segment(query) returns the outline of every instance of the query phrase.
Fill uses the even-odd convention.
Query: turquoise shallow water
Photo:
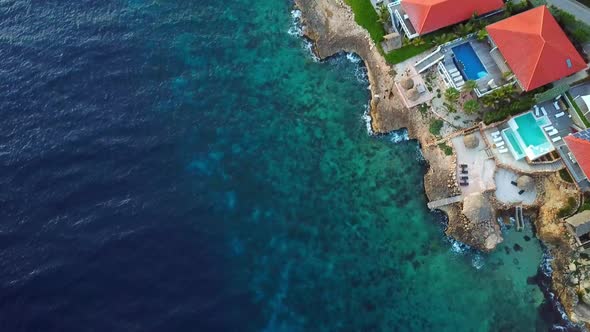
[[[186,160],[186,171],[194,183],[196,196],[208,201],[215,225],[227,231],[224,246],[231,252],[229,277],[234,288],[243,291],[257,309],[247,324],[247,330],[300,331],[529,331],[546,328],[538,312],[544,297],[536,285],[527,283],[527,278],[534,276],[541,260],[541,250],[537,240],[525,241],[523,233],[507,233],[505,246],[492,255],[479,255],[461,248],[444,237],[441,216],[427,211],[422,182],[425,166],[415,141],[396,142],[398,136],[370,137],[363,116],[369,95],[357,58],[340,56],[321,63],[314,61],[302,39],[295,35],[290,2],[264,0],[259,2],[235,1],[220,7],[216,2],[200,2],[194,19],[185,32],[170,36],[169,45],[179,63],[166,71],[169,87],[176,97],[160,110],[171,113],[193,135],[180,152]],[[515,252],[515,243],[524,249]]]

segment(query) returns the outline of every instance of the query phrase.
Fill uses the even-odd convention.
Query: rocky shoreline
[[[341,0],[295,0],[297,7],[301,10],[304,36],[314,42],[313,51],[321,60],[342,52],[357,53],[363,60],[367,69],[371,93],[370,112],[372,131],[376,134],[385,134],[405,127],[410,137],[419,141],[424,158],[430,164],[424,179],[425,192],[429,200],[433,201],[455,195],[458,189],[453,178],[455,171],[455,162],[453,156],[446,156],[436,143],[434,138],[429,132],[430,115],[407,109],[402,103],[394,84],[395,71],[385,60],[368,34],[368,32],[355,23],[353,11]],[[468,226],[461,217],[461,210],[456,204],[441,208],[449,218],[447,234],[471,246],[485,250],[484,240],[471,235],[475,233],[466,228]]]
[[[305,37],[313,41],[313,51],[321,60],[342,52],[357,53],[363,60],[367,69],[371,93],[370,108],[371,126],[374,134],[385,134],[405,127],[410,137],[419,141],[423,155],[430,166],[424,178],[424,189],[429,200],[433,201],[455,195],[458,191],[454,178],[456,165],[455,157],[445,155],[429,131],[430,115],[408,109],[403,105],[394,84],[395,70],[387,63],[370,37],[367,31],[356,24],[352,10],[341,0],[294,0],[296,5],[302,13],[303,32]],[[549,252],[554,258],[552,262],[552,288],[562,303],[569,317],[576,317],[575,309],[578,302],[575,285],[572,284],[569,269],[573,251],[563,233],[567,233],[557,217],[556,208],[567,198],[563,195],[555,195],[563,186],[556,174],[541,178],[540,189],[544,194],[534,223],[539,237],[547,247]],[[479,233],[490,233],[486,230],[475,229],[465,220],[459,204],[453,204],[440,208],[448,217],[447,235],[480,250],[487,251],[494,249],[486,246],[486,237]]]

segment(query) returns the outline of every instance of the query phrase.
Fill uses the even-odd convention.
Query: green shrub
[[[418,45],[408,44],[396,50],[391,51],[391,52],[384,55],[387,62],[391,64],[397,64],[424,52],[428,50],[434,46],[430,42],[425,42],[424,44]]]
[[[378,46],[383,39],[386,32],[384,27],[380,20],[378,13],[377,13],[369,0],[344,0],[351,8],[353,12],[357,23],[368,31],[371,37]]]
[[[442,120],[438,119],[431,121],[429,128],[430,133],[436,136],[439,136],[444,123]]]
[[[576,199],[573,197],[569,197],[567,202],[558,212],[558,217],[562,218],[567,216],[573,213],[575,211],[573,211],[576,207],[577,203]]]
[[[559,171],[560,176],[563,180],[567,182],[572,183],[574,182],[570,174],[566,169],[563,169]]]
[[[534,99],[530,96],[522,96],[521,98],[516,100],[512,100],[508,103],[501,105],[495,110],[487,112],[484,116],[484,123],[489,124],[506,119],[510,116],[518,114],[528,110],[532,107],[535,103]]]
[[[448,146],[445,142],[438,144],[438,147],[442,150],[445,155],[449,156],[453,154],[453,150],[452,147]]]
[[[582,44],[590,41],[590,26],[587,24],[579,20],[577,20],[575,16],[560,9],[554,6],[548,7],[555,18],[564,29],[573,39]]]

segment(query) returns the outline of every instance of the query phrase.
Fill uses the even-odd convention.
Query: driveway
[[[584,22],[590,25],[590,9],[587,7],[575,1],[571,0],[547,0],[547,3],[554,6],[575,16],[579,20]]]

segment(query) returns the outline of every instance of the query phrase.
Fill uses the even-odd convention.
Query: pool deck
[[[472,37],[464,40],[458,40],[445,45],[445,47],[441,49],[441,53],[445,56],[442,62],[447,71],[451,71],[458,70],[453,60],[453,55],[452,48],[468,42],[470,42],[473,49],[488,73],[488,75],[477,80],[478,89],[482,92],[490,90],[488,83],[492,78],[498,86],[502,85],[503,78],[501,69],[498,66],[490,53],[491,49],[490,45],[486,42],[480,42]]]
[[[516,182],[519,176],[518,174],[510,170],[499,167],[494,177],[496,185],[496,198],[501,202],[507,204],[520,204],[531,205],[535,202],[537,195],[536,189],[526,191],[519,195],[520,188],[519,188],[511,183],[512,181]]]
[[[526,159],[516,160],[510,152],[500,153],[493,145],[493,139],[491,135],[494,132],[508,128],[508,124],[504,123],[494,127],[486,128],[483,130],[484,136],[498,166],[503,167],[518,172],[526,174],[545,173],[551,173],[556,172],[566,167],[561,159],[556,160],[552,162],[542,163],[537,163],[529,164]]]

